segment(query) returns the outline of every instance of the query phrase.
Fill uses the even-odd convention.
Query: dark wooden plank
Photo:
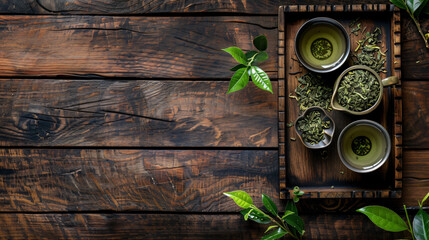
[[[237,214],[221,215],[169,214],[33,214],[9,214],[1,213],[0,218],[0,235],[7,239],[39,239],[41,235],[49,239],[151,239],[155,240],[160,239],[192,239],[196,240],[205,239],[229,239],[233,240],[240,239],[260,239],[267,225],[257,224],[250,221],[244,221],[243,217]],[[322,214],[318,215],[303,215],[306,226],[305,239],[345,239],[349,240],[358,239],[397,239],[406,237],[408,233],[393,233],[385,231],[377,227],[363,215],[351,214],[338,215],[332,214]]]
[[[265,14],[277,14],[277,9],[279,5],[296,4],[296,0],[251,0],[247,1],[235,0],[226,1],[222,0],[186,0],[167,1],[157,0],[153,1],[145,0],[124,0],[120,1],[110,0],[105,1],[89,0],[70,1],[66,0],[0,0],[0,13],[40,14],[121,14],[175,13],[198,13],[202,12],[207,13],[242,13]],[[354,4],[388,2],[383,0],[336,0],[335,4]],[[299,1],[300,4],[329,4],[333,2],[329,0],[308,0],[304,1]]]
[[[425,195],[429,192],[429,150],[405,150],[403,158],[404,160],[404,192],[403,199],[404,203],[408,206],[418,206],[417,201],[421,201]]]
[[[179,211],[202,212],[230,212],[239,210],[235,203],[221,193],[240,189],[248,192],[257,203],[261,204],[260,195],[264,193],[272,197],[278,205],[278,156],[276,151],[238,150],[104,150],[66,149],[0,149],[0,211],[83,211],[104,210],[127,211]]]
[[[408,14],[403,14],[402,27],[403,31],[402,34],[402,71],[403,69],[402,75],[405,80],[409,79],[422,80],[429,80],[429,49],[426,49],[422,38],[417,30],[414,22],[408,16]],[[426,18],[422,18],[421,25],[423,31],[426,32],[429,30],[429,19]]]
[[[402,91],[403,99],[403,122],[403,143],[405,148],[429,148],[429,104],[429,81],[403,81],[403,87]]]
[[[222,78],[229,79],[233,74],[228,70],[236,64],[235,60],[227,53],[219,50],[231,46],[238,46],[246,51],[252,49],[252,39],[261,34],[265,34],[269,40],[268,54],[271,58],[260,66],[273,78],[276,78],[277,66],[277,55],[276,51],[277,39],[277,19],[273,16],[263,17],[259,16],[245,17],[137,17],[89,16],[8,16],[0,16],[0,40],[2,44],[0,55],[0,76],[71,76],[84,77],[95,75],[106,77],[171,78],[206,78],[217,79]]]
[[[0,145],[7,146],[143,146],[167,146],[176,147],[180,146],[197,147],[207,146],[226,147],[277,147],[277,83],[273,81],[274,95],[257,88],[252,82],[244,90],[226,95],[229,83],[225,81],[157,81],[63,80],[53,80],[5,79],[0,81]]]

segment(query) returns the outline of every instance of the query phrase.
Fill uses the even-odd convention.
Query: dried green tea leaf
[[[299,84],[295,90],[300,111],[304,111],[310,107],[317,106],[324,108],[326,110],[331,111],[332,109],[330,103],[333,92],[332,88],[327,82],[323,80],[321,76],[313,73],[307,73],[298,79]],[[292,97],[291,95],[288,97]]]
[[[324,129],[329,129],[331,124],[330,120],[324,121],[321,117],[321,113],[317,111],[311,111],[311,112],[305,115],[302,119],[298,120],[297,125],[297,129],[301,132],[301,136],[305,142],[306,142],[313,145],[318,143],[324,139]]]
[[[377,101],[379,97],[380,89],[380,84],[377,78],[370,72],[366,70],[362,70],[353,70],[347,73],[341,80],[338,89],[338,101],[340,105],[350,110],[358,112],[364,111],[368,109],[374,105]]]

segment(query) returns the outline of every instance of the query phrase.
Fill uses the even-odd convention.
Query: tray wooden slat
[[[385,88],[383,100],[379,107],[374,113],[361,117],[352,116],[341,112],[333,111],[329,114],[334,117],[337,127],[334,142],[326,149],[328,157],[320,157],[324,150],[309,150],[299,141],[293,128],[288,128],[287,124],[295,120],[298,115],[298,106],[295,100],[288,97],[294,90],[298,84],[297,79],[308,71],[291,58],[297,59],[294,52],[294,38],[297,30],[308,19],[319,16],[331,17],[343,23],[344,27],[350,32],[349,23],[359,16],[362,27],[367,26],[365,32],[371,31],[376,27],[380,27],[382,31],[382,49],[387,50],[386,73],[380,74],[382,78],[392,74],[401,78],[401,38],[400,11],[391,4],[359,4],[357,5],[295,5],[283,6],[279,7],[278,27],[278,57],[279,67],[278,71],[279,97],[279,163],[280,197],[284,199],[291,196],[293,187],[298,184],[306,193],[304,197],[313,198],[400,198],[402,193],[402,99],[401,82],[393,87]],[[336,139],[343,128],[352,121],[364,118],[371,119],[380,123],[387,129],[391,137],[392,149],[388,162],[375,172],[366,174],[358,174],[347,169],[339,159],[336,147]],[[356,42],[362,38],[362,32],[357,36],[351,34],[352,52],[356,47]],[[328,79],[333,82],[338,75],[329,75]]]

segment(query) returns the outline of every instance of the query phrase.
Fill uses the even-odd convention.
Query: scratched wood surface
[[[277,96],[263,93],[250,84],[245,90],[226,96],[227,81],[233,74],[227,70],[235,64],[233,59],[220,49],[234,45],[250,51],[254,36],[265,34],[269,41],[269,60],[261,66],[270,75],[277,90],[277,81],[277,12],[280,5],[297,4],[295,0],[208,1],[204,0],[181,1],[115,0],[0,0],[0,238],[13,239],[157,239],[259,239],[267,227],[244,221],[231,200],[220,194],[225,191],[242,189],[249,192],[260,207],[260,193],[267,193],[283,209],[285,202],[279,199],[278,184]],[[403,198],[395,200],[366,199],[369,202],[327,199],[318,202],[301,200],[307,239],[391,239],[407,237],[380,230],[363,216],[354,213],[356,208],[367,203],[381,204],[401,210],[403,202],[412,207],[429,191],[429,178],[427,174],[429,141],[427,92],[429,55],[409,18],[402,14],[402,58],[404,110]],[[304,0],[298,4],[340,4],[389,3],[385,0],[356,1],[351,0]],[[428,30],[429,20],[423,20],[423,29]]]
[[[8,33],[0,35],[2,46],[0,54],[0,70],[1,76],[50,76],[95,77],[178,78],[200,78],[209,79],[230,78],[232,73],[228,70],[236,63],[228,53],[219,50],[235,45],[247,50],[252,50],[252,39],[262,33],[266,35],[270,42],[268,52],[271,57],[263,66],[271,77],[276,77],[276,18],[259,16],[253,17],[194,17],[190,18],[176,17],[134,17],[100,16],[18,16],[0,15],[0,28]]]
[[[234,202],[223,197],[222,193],[236,190],[237,186],[250,193],[253,198],[260,198],[261,191],[278,200],[277,151],[233,150],[133,150],[119,149],[115,150],[73,149],[0,149],[0,189],[0,211],[26,211],[30,212],[43,211],[95,211],[99,210],[134,211],[142,210],[147,211],[231,212],[240,211]]]
[[[248,88],[235,94],[226,95],[228,81],[150,81],[74,80],[24,79],[0,79],[0,101],[5,104],[0,105],[0,146],[94,146],[175,147],[179,146],[196,147],[212,146],[217,147],[277,147],[277,106],[275,94],[267,94],[250,83]],[[272,82],[275,90],[277,82]]]
[[[171,239],[175,240],[180,239],[192,240],[211,239],[215,240],[224,239],[260,239],[261,234],[267,226],[243,220],[241,215],[233,214],[229,215],[219,214],[212,215],[202,214],[128,214],[124,213],[119,214],[22,214],[11,213],[0,215],[0,236],[11,239],[39,239],[41,235],[48,239],[73,239],[77,238],[88,239],[151,239],[160,240]],[[307,223],[306,234],[306,239],[345,239],[368,239],[368,232],[371,232],[371,239],[397,239],[407,237],[406,233],[391,233],[378,228],[374,228],[373,224],[362,215],[352,214],[337,215],[327,214],[304,215],[303,219]]]
[[[36,14],[107,14],[111,15],[122,14],[142,14],[165,13],[225,13],[229,13],[276,14],[279,5],[292,4],[297,4],[297,0],[263,0],[253,1],[231,0],[179,0],[173,1],[151,0],[107,0],[103,1],[91,0],[78,0],[74,1],[62,0],[0,0],[0,12],[5,13]],[[388,2],[381,0],[336,0],[335,3],[340,4],[351,4]],[[335,2],[330,0],[307,0],[301,2],[307,4],[329,4]]]

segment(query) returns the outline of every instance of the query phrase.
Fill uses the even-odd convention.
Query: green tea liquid
[[[352,166],[359,169],[364,169],[371,168],[375,165],[382,160],[385,154],[387,147],[383,133],[378,129],[374,127],[366,125],[357,125],[348,130],[344,136],[341,146],[344,157],[348,162]]]
[[[300,40],[301,42],[299,52],[300,50],[303,60],[313,67],[319,69],[331,68],[331,67],[335,66],[345,53],[346,45],[346,40],[341,31],[337,28],[331,24],[327,23],[316,23],[314,27],[304,32]]]

